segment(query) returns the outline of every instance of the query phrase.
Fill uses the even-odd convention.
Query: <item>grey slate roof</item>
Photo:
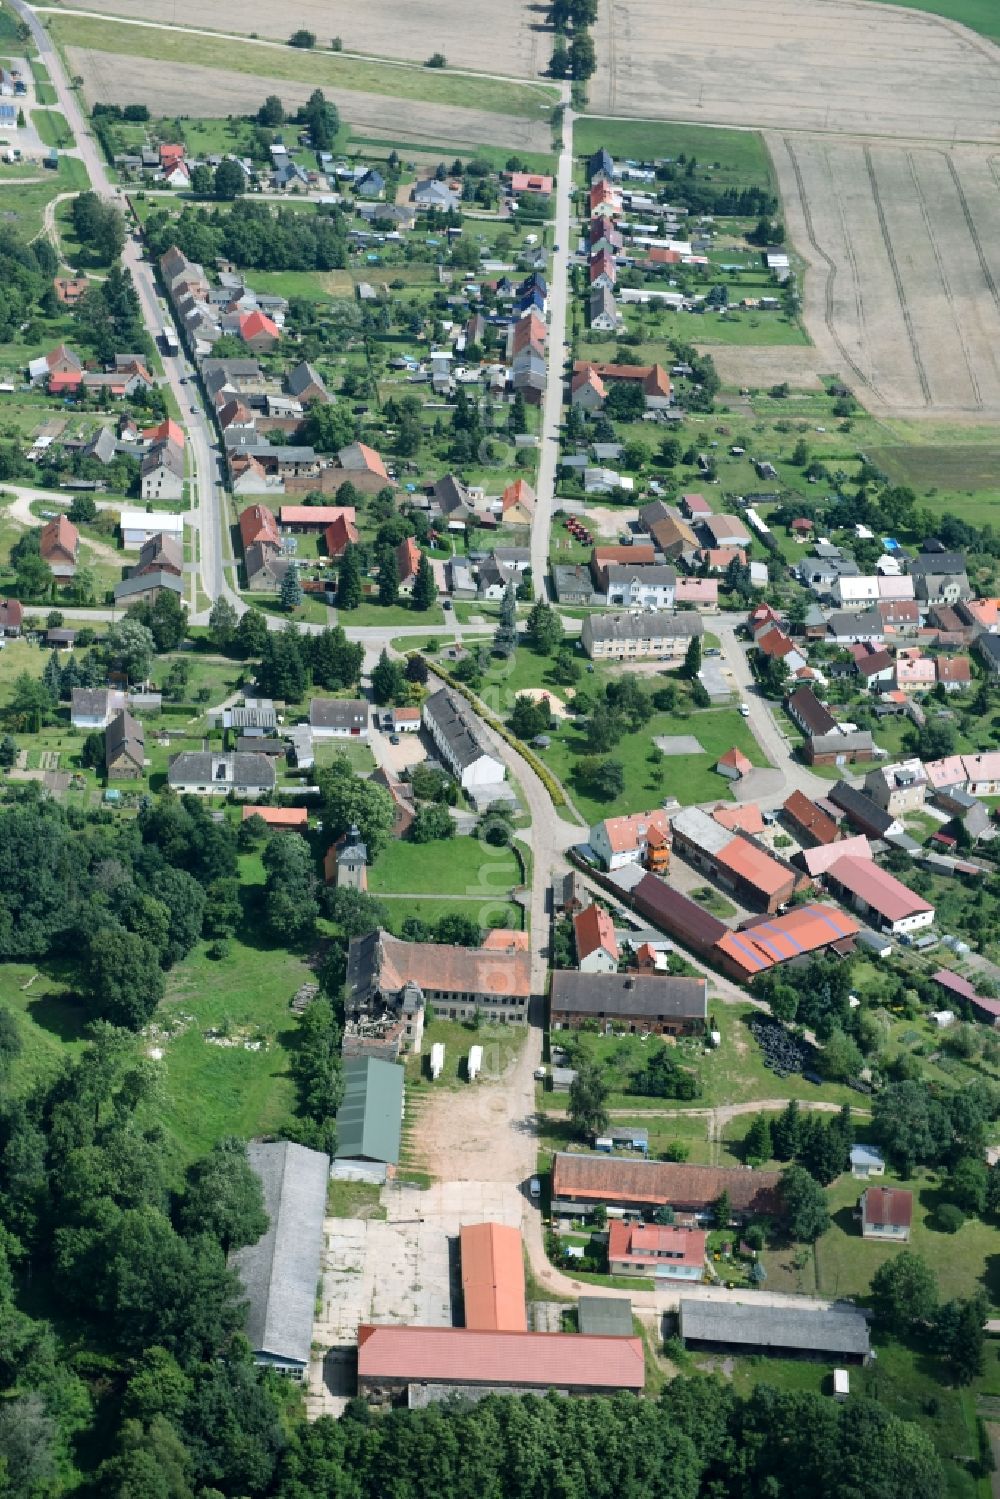
[[[864,611],[841,611],[831,613],[828,619],[828,628],[830,633],[837,637],[852,635],[864,635],[876,638],[885,636],[885,624],[877,608]]]
[[[806,686],[801,686],[791,693],[785,706],[803,724],[811,735],[821,735],[830,734],[836,731],[836,721],[831,713],[818,699],[812,689]]]
[[[287,1141],[251,1144],[248,1148],[249,1164],[260,1179],[270,1226],[257,1243],[238,1250],[230,1260],[240,1277],[248,1297],[247,1336],[254,1352],[306,1366],[310,1357],[316,1286],[319,1273],[330,1159],[327,1155]]]
[[[649,564],[631,565],[623,563],[608,563],[604,570],[609,584],[631,583],[634,579],[643,585],[672,587],[676,583],[677,575],[674,567],[664,564]]]
[[[269,757],[258,753],[221,753],[186,751],[174,756],[168,771],[168,784],[172,787],[212,784],[221,794],[237,786],[247,786],[273,790],[275,783],[275,768]]]
[[[850,733],[842,733],[838,731],[822,734],[812,734],[811,739],[811,746],[814,754],[849,753],[858,751],[873,752],[874,744],[871,732],[867,730],[860,730]]]
[[[144,726],[126,710],[122,710],[110,722],[105,734],[105,766],[109,768],[124,754],[142,771],[144,760]]]
[[[876,836],[881,836],[893,826],[895,819],[882,809],[869,797],[842,780],[836,783],[829,793],[828,798],[832,803],[847,815],[849,821]]]
[[[155,570],[125,579],[114,586],[114,597],[116,603],[132,597],[152,588],[160,588],[174,591],[179,597],[183,592],[183,581],[176,573],[160,570]]]
[[[485,755],[497,758],[482,736],[474,716],[458,695],[445,689],[441,689],[426,700],[423,706],[424,719],[432,722],[446,742],[456,763],[463,769],[473,764]]]
[[[179,572],[183,570],[184,561],[182,544],[175,536],[160,532],[152,536],[141,546],[135,571],[139,572],[147,568],[175,570]]]
[[[303,361],[288,373],[286,381],[290,394],[297,397],[314,385],[325,391],[326,387],[321,376],[309,362]]]
[[[578,1331],[584,1335],[621,1336],[633,1336],[631,1302],[628,1298],[593,1296],[580,1296],[578,1300]]]
[[[638,640],[700,636],[705,632],[701,616],[694,612],[672,614],[661,611],[651,611],[634,614],[612,614],[588,617],[585,623],[589,628],[590,638],[594,640]]]
[[[619,973],[584,973],[573,970],[558,970],[553,974],[551,990],[551,1008],[553,1015],[566,1012],[587,1012],[609,1018],[638,1014],[652,1018],[663,1016],[682,1018],[704,1019],[706,1012],[706,982],[704,978],[647,976]]]
[[[310,703],[309,722],[314,729],[338,729],[349,732],[355,729],[362,733],[366,728],[368,721],[368,704],[364,700],[319,698],[313,698]]]
[[[344,1095],[337,1117],[337,1159],[365,1159],[395,1165],[399,1162],[404,1088],[404,1069],[400,1065],[369,1056],[346,1058],[343,1065]]]
[[[717,1303],[681,1297],[680,1302],[680,1332],[683,1339],[795,1350],[867,1357],[870,1346],[867,1320],[862,1312],[853,1307],[832,1307],[826,1311],[733,1302]]]
[[[909,568],[910,575],[963,575],[966,570],[966,559],[962,554],[954,552],[920,552],[910,561]]]
[[[433,488],[433,497],[442,515],[447,516],[462,512],[472,512],[472,502],[467,490],[453,475],[449,474],[437,481]]]

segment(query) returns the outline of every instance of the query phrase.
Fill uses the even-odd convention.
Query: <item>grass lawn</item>
[[[476,920],[484,932],[494,926],[521,931],[523,924],[522,908],[500,897],[479,900],[459,898],[441,900],[405,896],[399,899],[389,896],[386,901],[391,929],[398,935],[405,921],[411,917],[432,925],[446,915],[457,914]]]
[[[902,1181],[885,1178],[885,1184],[902,1185],[913,1193],[913,1221],[908,1248],[922,1256],[936,1275],[942,1300],[970,1295],[984,1289],[993,1307],[1000,1306],[1000,1233],[994,1225],[970,1217],[956,1235],[941,1232],[935,1225],[935,1210],[944,1199],[933,1174],[922,1173],[917,1179]],[[873,1274],[883,1262],[899,1253],[898,1245],[863,1239],[853,1214],[864,1185],[846,1175],[827,1190],[833,1224],[815,1245],[817,1283],[820,1293],[831,1296],[866,1296]]]
[[[298,50],[279,43],[253,42],[236,47],[229,38],[197,35],[152,24],[121,26],[117,21],[62,14],[50,21],[50,30],[62,46],[79,47],[112,54],[150,57],[165,65],[189,63],[195,54],[199,65],[342,90],[351,90],[446,106],[450,105],[536,119],[544,106],[558,103],[558,91],[550,85],[535,85],[449,71],[400,66],[330,53]]]
[[[744,720],[735,709],[705,709],[685,714],[655,714],[639,734],[624,737],[609,754],[611,758],[621,763],[625,772],[625,789],[611,801],[597,799],[580,787],[573,770],[577,760],[588,755],[585,734],[571,722],[552,731],[550,748],[539,750],[539,756],[568,788],[582,816],[589,821],[646,810],[671,793],[684,805],[730,799],[730,783],[713,769],[720,756],[735,745],[758,767],[767,763]],[[694,734],[702,746],[702,753],[665,757],[663,782],[654,781],[647,757],[653,737]]]
[[[520,873],[514,856],[508,848],[496,848],[474,837],[456,836],[450,839],[423,844],[397,840],[392,842],[369,871],[369,889],[372,893],[455,894],[470,899],[505,898],[512,887],[520,882]]]
[[[0,215],[5,225],[21,237],[30,239],[42,233],[44,206],[58,193],[83,189],[88,185],[84,166],[77,158],[61,157],[58,170],[47,170],[44,181],[29,183],[10,182],[9,186],[4,186],[4,177],[0,173]]]
[[[403,602],[393,606],[385,606],[375,602],[363,602],[356,610],[338,612],[338,622],[346,628],[375,627],[388,627],[406,625],[433,627],[444,623],[444,610],[436,604],[426,611],[416,611]]]
[[[46,145],[64,149],[74,144],[74,138],[64,117],[60,112],[52,109],[32,110],[31,120],[42,142]]]
[[[806,346],[811,342],[803,326],[779,313],[732,311],[724,317],[706,314],[693,320],[676,316],[673,322],[678,335],[698,344],[720,344],[752,347],[789,345]]]
[[[867,450],[871,461],[894,482],[913,487],[930,508],[956,517],[978,527],[994,523],[996,516],[996,476],[1000,462],[1000,445],[942,443],[933,445],[927,444],[873,446]]]
[[[22,1043],[22,1051],[12,1071],[8,1085],[17,1096],[26,1093],[36,1082],[49,1079],[56,1073],[64,1057],[78,1050],[82,1044],[83,1015],[81,1009],[66,993],[67,984],[57,965],[46,964],[44,972],[34,964],[5,963],[0,966],[0,1004],[15,1016]]]
[[[180,1033],[163,1043],[163,1083],[157,1115],[176,1154],[183,1160],[196,1155],[227,1134],[243,1137],[280,1132],[294,1112],[295,1090],[288,1073],[288,1052],[295,1044],[296,1022],[288,1007],[293,994],[310,972],[298,954],[232,941],[227,958],[217,962],[208,959],[201,945],[168,975],[167,996],[156,1018],[184,1026]],[[205,1030],[226,1031],[241,1044],[220,1046],[205,1039]],[[261,1050],[248,1050],[241,1042],[262,1040]]]
[[[780,1079],[764,1066],[761,1052],[743,1022],[755,1011],[749,1006],[721,1004],[712,1001],[710,980],[709,1015],[722,1038],[720,1047],[706,1051],[698,1040],[686,1039],[676,1045],[673,1054],[679,1063],[696,1074],[703,1090],[698,1097],[685,1101],[649,1097],[627,1092],[631,1075],[643,1067],[651,1046],[670,1044],[652,1037],[644,1043],[637,1035],[602,1036],[584,1032],[577,1033],[584,1052],[609,1068],[610,1108],[628,1111],[640,1119],[648,1109],[669,1112],[674,1109],[714,1108],[736,1101],[799,1098],[859,1106],[860,1096],[842,1085],[829,1083],[818,1086],[806,1082],[799,1074]],[[732,1139],[725,1147],[728,1153],[737,1154],[736,1140],[742,1140],[750,1122],[735,1124]],[[552,1032],[549,1042],[558,1045],[566,1036]]]
[[[757,132],[689,125],[655,120],[631,121],[584,116],[574,122],[574,149],[578,156],[589,156],[603,146],[615,157],[628,157],[634,159],[676,158],[682,153],[688,157],[695,156],[700,166],[711,165],[713,182],[738,181],[742,186],[770,185],[772,178],[770,161],[761,136]]]
[[[381,1205],[381,1188],[373,1183],[358,1181],[332,1179],[328,1184],[326,1212],[328,1216],[344,1218],[358,1218],[384,1220],[387,1215],[385,1207]]]
[[[686,1159],[695,1164],[737,1165],[739,1158],[725,1145],[720,1148],[708,1139],[708,1117],[651,1117],[637,1111],[631,1118],[616,1112],[610,1123],[614,1129],[637,1125],[648,1131],[650,1159],[665,1158],[669,1146],[683,1145],[687,1151]],[[567,1094],[545,1092],[540,1095],[539,1114],[539,1148],[551,1153],[582,1143],[568,1120],[547,1111],[567,1109]],[[701,1100],[697,1100],[686,1107],[700,1107]],[[669,1101],[659,1100],[665,1109],[669,1107]]]
[[[436,1015],[425,1024],[421,1056],[405,1055],[404,1061],[408,1096],[418,1101],[421,1096],[444,1087],[456,1088],[469,1086],[466,1072],[469,1049],[474,1045],[483,1046],[483,1080],[496,1077],[519,1052],[526,1038],[527,1032],[525,1027],[483,1024],[478,1027]],[[432,1083],[430,1076],[430,1054],[432,1045],[439,1042],[445,1045],[445,1058],[443,1070],[437,1082]]]

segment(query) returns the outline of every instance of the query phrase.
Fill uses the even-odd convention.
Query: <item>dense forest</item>
[[[211,266],[220,256],[245,269],[323,271],[345,267],[347,260],[346,220],[336,208],[319,206],[313,215],[239,197],[231,206],[215,209],[184,207],[178,216],[163,208],[150,214],[145,226],[145,240],[155,259],[175,244],[191,259]]]

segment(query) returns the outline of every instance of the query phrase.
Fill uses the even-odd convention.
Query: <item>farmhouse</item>
[[[613,1275],[646,1275],[658,1281],[700,1281],[704,1276],[707,1235],[703,1230],[634,1223],[615,1220],[609,1224],[608,1258],[609,1272]]]
[[[828,845],[837,841],[840,835],[837,823],[803,793],[796,789],[786,800],[782,807],[785,815],[797,833],[813,844]]]
[[[687,861],[711,876],[746,904],[773,913],[790,898],[795,891],[809,883],[800,873],[767,851],[751,837],[741,832],[732,833],[699,808],[689,806],[675,817],[672,824],[673,846]]]
[[[742,1355],[761,1354],[787,1358],[806,1357],[863,1364],[870,1358],[870,1344],[867,1320],[863,1312],[853,1307],[838,1305],[825,1310],[727,1301],[722,1303],[682,1298],[679,1305],[679,1332],[685,1346],[692,1350],[711,1352],[732,1351]]]
[[[144,726],[126,710],[121,710],[110,722],[105,733],[105,766],[108,779],[140,779],[144,772]]]
[[[550,1009],[552,1030],[575,1029],[595,1022],[607,1034],[626,1032],[633,1034],[700,1035],[704,1032],[707,1002],[707,987],[705,978],[674,977],[611,972],[557,970],[552,977]]]
[[[660,930],[679,941],[687,948],[699,956],[706,957],[728,930],[725,924],[653,873],[647,873],[631,890],[631,901],[637,911]]]
[[[595,904],[591,904],[573,917],[573,925],[578,967],[582,973],[617,973],[620,951],[615,936],[614,924],[608,912]]]
[[[845,732],[838,727],[834,732],[814,735],[806,740],[805,757],[809,764],[840,766],[861,761],[870,761],[876,757],[876,750],[871,733],[867,730]]]
[[[336,1159],[366,1161],[395,1167],[399,1162],[404,1101],[404,1068],[398,1064],[371,1056],[345,1057],[343,1065],[344,1097],[337,1113],[337,1140]]]
[[[531,988],[529,954],[518,947],[469,949],[452,945],[404,942],[378,930],[351,940],[348,953],[346,1013],[348,1029],[360,1037],[377,1035],[404,1021],[397,1037],[397,1054],[407,1040],[415,1052],[420,1050],[425,1005],[432,1004],[438,1014],[448,1019],[471,1020],[479,1013],[493,1023],[525,1024]]]
[[[780,1172],[693,1165],[608,1156],[602,1153],[559,1152],[554,1156],[552,1174],[552,1213],[558,1217],[585,1218],[598,1204],[615,1209],[615,1216],[626,1220],[643,1219],[668,1205],[688,1219],[708,1221],[722,1192],[728,1193],[733,1218],[742,1219],[758,1216],[781,1217]]]
[[[902,824],[881,808],[868,796],[845,781],[838,781],[830,791],[826,799],[845,814],[849,822],[868,838],[879,839],[895,835],[903,831]]]
[[[789,715],[806,736],[823,736],[837,731],[837,724],[832,714],[819,700],[809,686],[801,686],[788,696],[785,703],[786,710]]]
[[[646,864],[649,868],[663,869],[669,861],[670,823],[668,815],[663,809],[654,809],[648,812],[605,819],[591,828],[589,836],[590,846],[609,872],[628,864]]]
[[[61,513],[47,523],[42,529],[39,540],[39,550],[43,561],[47,563],[55,579],[69,579],[75,574],[79,551],[80,540],[78,529]]]
[[[237,1250],[230,1261],[240,1278],[249,1304],[246,1333],[256,1362],[298,1380],[304,1379],[310,1362],[316,1286],[319,1279],[330,1157],[286,1140],[248,1145],[248,1161],[260,1181],[269,1222],[267,1230],[256,1243]]]
[[[638,1395],[645,1383],[643,1342],[637,1337],[589,1337],[579,1334],[489,1331],[467,1328],[361,1324],[358,1330],[358,1393],[383,1402],[404,1396],[408,1387],[443,1387],[450,1395],[463,1388],[545,1392],[550,1389],[569,1394],[613,1394],[626,1389]]]
[[[910,1191],[893,1187],[878,1186],[866,1188],[860,1199],[859,1208],[863,1238],[886,1240],[901,1243],[909,1242],[913,1208],[913,1195]]]

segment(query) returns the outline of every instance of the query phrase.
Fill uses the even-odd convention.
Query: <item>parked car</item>
[[[748,718],[750,714],[749,706],[745,703],[740,703],[739,708],[739,712],[742,717]]]
[[[529,1190],[530,1196],[534,1199],[540,1198],[541,1192],[541,1184],[538,1177],[531,1177],[529,1185]]]

